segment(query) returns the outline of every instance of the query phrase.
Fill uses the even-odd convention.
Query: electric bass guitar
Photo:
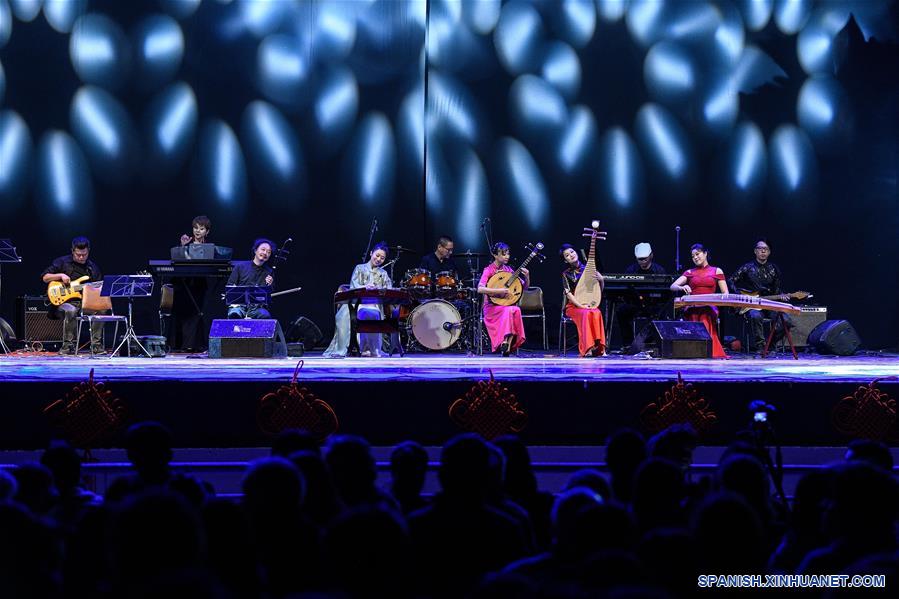
[[[760,299],[770,300],[782,302],[788,302],[791,300],[803,300],[808,298],[815,297],[812,294],[806,291],[795,291],[797,292],[773,295],[761,296]],[[755,297],[759,297],[759,293],[757,292],[740,291],[740,294]],[[754,308],[748,307],[739,309],[739,314],[742,315]]]
[[[519,302],[523,292],[523,286],[520,278],[521,270],[534,258],[541,255],[540,250],[544,249],[544,244],[538,242],[531,248],[531,252],[514,272],[502,271],[498,272],[491,276],[487,283],[486,287],[495,289],[504,288],[509,289],[509,293],[505,297],[487,296],[493,304],[505,306],[514,305]]]
[[[87,286],[97,286],[102,285],[102,282],[88,283],[89,276],[85,276],[70,281],[67,285],[59,281],[52,281],[48,284],[47,291],[48,298],[51,304],[55,306],[59,306],[73,299],[82,299],[82,291]]]
[[[599,231],[599,220],[593,220],[590,228],[585,228],[582,236],[591,238],[589,252],[583,272],[574,290],[573,294],[577,303],[586,308],[596,308],[600,305],[602,298],[602,286],[596,278],[595,253],[596,239],[605,240],[607,232]]]

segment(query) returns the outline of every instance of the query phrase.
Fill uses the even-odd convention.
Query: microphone
[[[459,329],[463,328],[463,324],[461,323],[454,323],[447,321],[445,322],[444,322],[442,326],[445,331],[451,331],[454,329]]]

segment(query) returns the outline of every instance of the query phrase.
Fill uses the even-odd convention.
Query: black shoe
[[[91,345],[91,356],[106,356],[107,354],[105,348],[101,345]]]
[[[59,356],[72,356],[76,355],[76,353],[74,345],[68,344],[63,344],[58,353]]]
[[[510,355],[513,338],[511,335],[505,338],[500,347],[502,356],[507,357]]]

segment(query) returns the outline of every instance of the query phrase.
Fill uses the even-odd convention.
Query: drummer
[[[457,282],[459,279],[458,275],[459,271],[453,258],[454,244],[453,239],[446,235],[443,235],[438,238],[435,252],[426,254],[422,259],[420,263],[420,268],[430,272],[432,280],[436,280],[437,273],[449,271]]]

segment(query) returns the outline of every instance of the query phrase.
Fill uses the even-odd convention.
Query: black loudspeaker
[[[243,357],[260,358],[282,358],[287,356],[287,349],[282,330],[277,320],[271,319],[221,319],[213,321],[209,336],[208,357],[213,358],[239,358]]]
[[[8,323],[7,321],[0,317],[0,335],[7,347],[15,343],[16,339],[13,329]]]
[[[661,358],[675,358],[679,359],[698,358],[710,358],[712,354],[712,343],[710,334],[701,322],[681,321],[652,321],[641,330],[636,337],[632,346],[632,352],[637,353],[643,351],[651,351]]]
[[[285,334],[286,343],[302,343],[305,348],[310,350],[318,345],[322,341],[323,335],[318,326],[311,320],[303,316],[299,316],[288,328]]]
[[[53,343],[61,344],[63,337],[63,322],[62,318],[53,319],[48,316],[48,310],[51,306],[46,296],[19,296],[16,301],[16,335],[20,341],[27,343],[40,342],[44,344]]]
[[[804,347],[808,345],[808,336],[812,330],[827,319],[827,308],[822,306],[800,306],[801,314],[793,314],[789,316],[794,326],[790,330],[795,348]]]
[[[821,354],[832,354],[844,356],[853,355],[860,347],[861,341],[856,331],[847,320],[826,320],[813,329],[808,335],[808,344]]]

